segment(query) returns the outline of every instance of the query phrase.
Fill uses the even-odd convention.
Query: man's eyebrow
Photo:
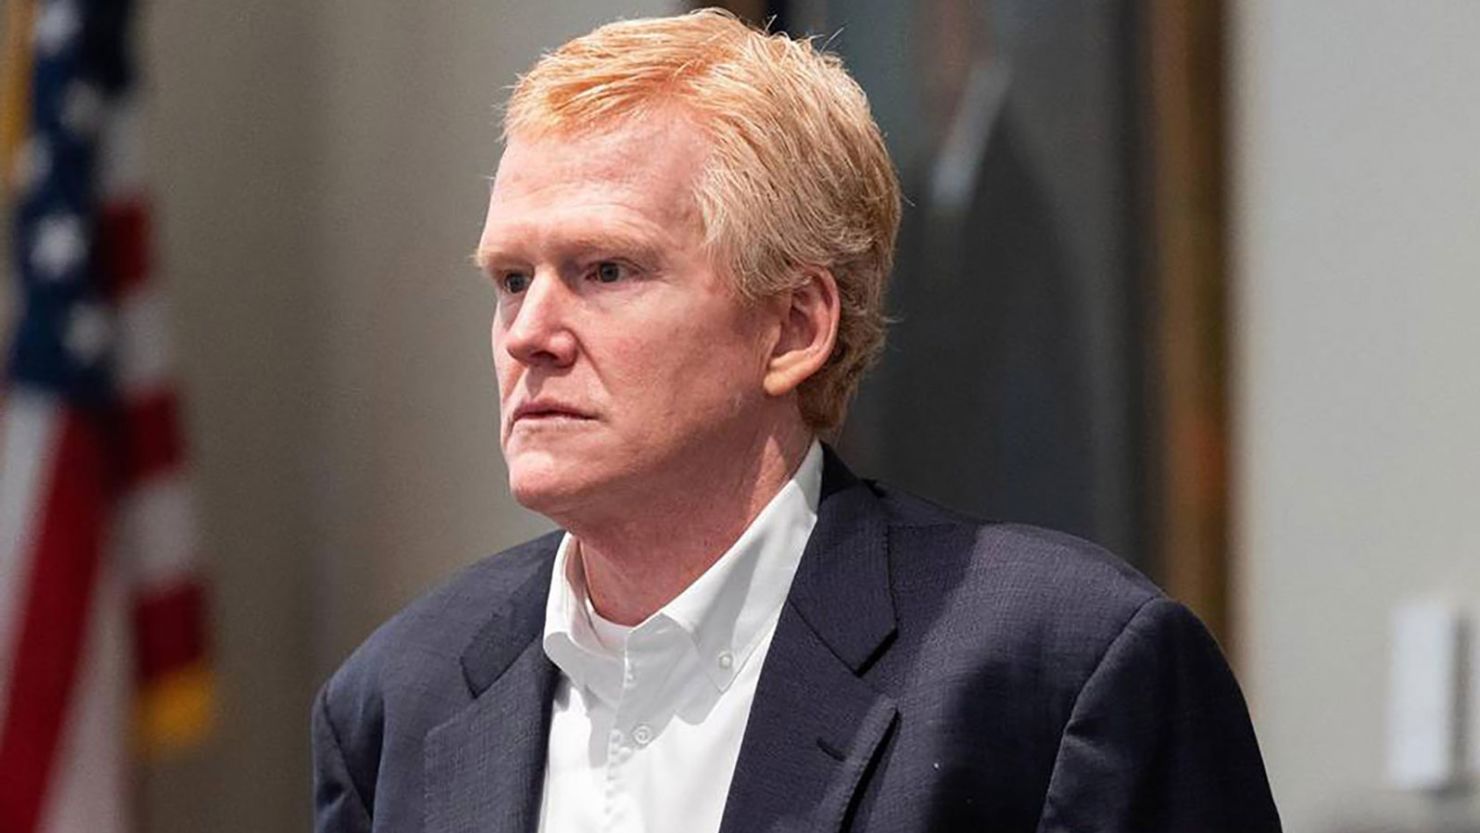
[[[661,244],[644,236],[619,232],[597,232],[580,234],[554,243],[553,247],[561,260],[594,253],[609,253],[648,263],[660,261],[663,248]],[[493,262],[501,260],[520,260],[519,256],[512,254],[502,246],[489,246],[479,245],[470,256],[473,263],[481,269],[488,269]]]
[[[562,254],[566,256],[595,253],[610,253],[645,261],[657,260],[663,248],[659,243],[644,236],[625,234],[621,232],[598,232],[574,236],[557,244]]]
[[[479,244],[469,256],[470,261],[478,268],[483,270],[487,270],[491,264],[499,255],[498,250],[480,245]]]

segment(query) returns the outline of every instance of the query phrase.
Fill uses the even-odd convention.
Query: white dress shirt
[[[547,602],[543,649],[562,672],[553,707],[540,822],[541,833],[711,833],[718,830],[763,661],[801,555],[816,520],[821,484],[822,452],[815,440],[797,471],[727,552],[678,596],[631,629],[603,620],[590,604],[574,538],[567,533],[557,552]]]

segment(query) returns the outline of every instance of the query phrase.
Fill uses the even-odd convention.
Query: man
[[[476,564],[384,625],[324,686],[313,713],[319,831],[984,831],[1269,831],[1279,826],[1244,704],[1216,646],[1194,617],[1117,559],[1078,539],[1024,527],[976,523],[852,475],[816,438],[839,424],[848,396],[882,340],[881,301],[899,217],[898,185],[863,94],[836,62],[805,43],[759,33],[716,11],[608,25],[545,56],[515,88],[506,117],[506,144],[477,255],[499,298],[491,337],[501,400],[501,437],[514,497],[565,529]]]

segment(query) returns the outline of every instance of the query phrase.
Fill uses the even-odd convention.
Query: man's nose
[[[572,296],[558,274],[537,272],[521,296],[506,329],[503,347],[511,357],[524,364],[568,365],[574,360],[576,349],[576,338],[571,330]]]

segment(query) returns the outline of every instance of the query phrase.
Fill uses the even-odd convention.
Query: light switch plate
[[[1460,758],[1461,651],[1463,640],[1463,618],[1459,606],[1443,601],[1412,601],[1395,608],[1392,616],[1388,727],[1388,777],[1391,784],[1401,789],[1433,791],[1453,786],[1459,780]]]

